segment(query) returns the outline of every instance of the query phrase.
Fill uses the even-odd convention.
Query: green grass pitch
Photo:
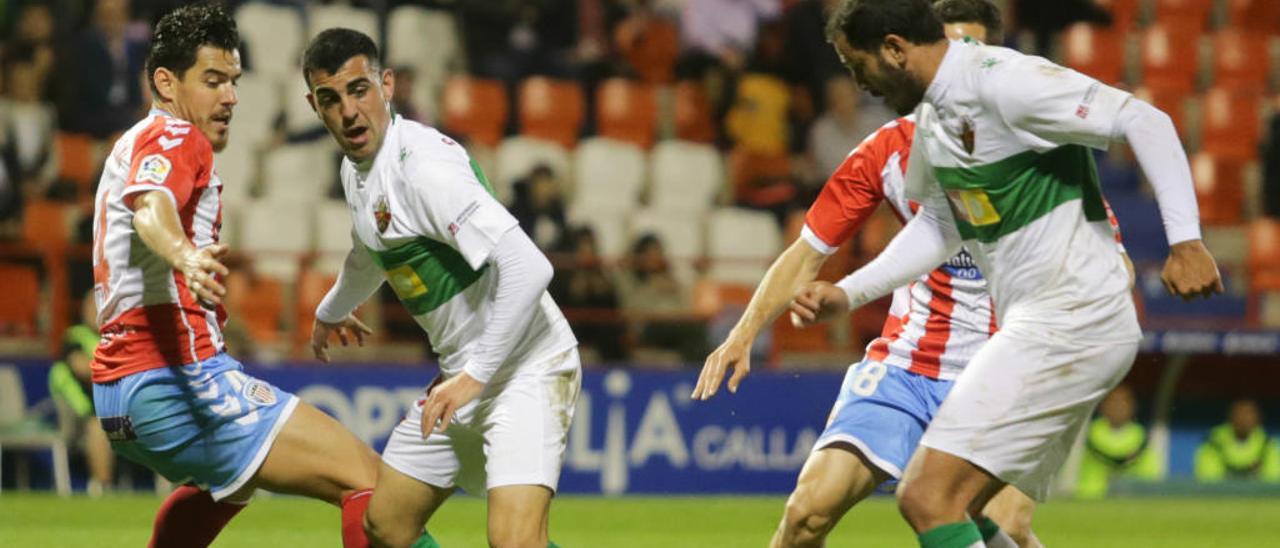
[[[1036,517],[1036,532],[1049,546],[1122,547],[1278,546],[1280,535],[1280,499],[1167,498],[1133,498],[1093,502],[1054,501],[1044,506]],[[551,527],[553,539],[565,547],[765,547],[785,500],[781,497],[602,498],[565,496],[553,504]],[[117,496],[96,500],[8,492],[0,496],[0,546],[84,547],[103,548],[144,546],[148,537],[150,521],[160,499],[150,496]],[[340,547],[337,510],[324,504],[299,498],[275,496],[258,499],[229,525],[214,546],[223,547]],[[829,546],[912,547],[914,540],[889,497],[878,497],[854,509],[831,536]],[[432,519],[431,530],[445,548],[484,546],[484,501],[460,496],[451,501]]]

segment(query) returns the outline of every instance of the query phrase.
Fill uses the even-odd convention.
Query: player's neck
[[[922,81],[927,89],[933,83],[951,45],[949,40],[944,39],[930,44],[916,46],[921,50],[918,55],[913,56],[908,68],[910,72],[920,75]]]
[[[168,101],[157,100],[153,100],[151,107],[151,111],[159,111],[171,117],[187,120],[183,112],[181,112],[176,103]]]

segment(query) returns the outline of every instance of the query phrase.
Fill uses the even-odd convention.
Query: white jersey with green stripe
[[[920,108],[906,185],[908,193],[929,206],[948,210],[964,242],[988,280],[1001,330],[1024,323],[1096,342],[1135,340],[1141,336],[1129,294],[1128,275],[1110,226],[1090,148],[1106,149],[1114,137],[1118,113],[1132,95],[1038,57],[970,41],[952,41]]]
[[[462,146],[433,128],[396,116],[389,124],[380,150],[366,171],[344,158],[340,175],[353,220],[354,253],[367,254],[404,305],[427,334],[445,375],[449,377],[465,368],[472,346],[484,330],[488,308],[493,304],[496,277],[485,262],[502,235],[509,230],[519,230],[517,221],[494,197],[490,183]],[[577,345],[566,319],[550,296],[544,291],[537,310],[520,333],[520,340],[499,368],[499,376],[547,363],[546,359]]]

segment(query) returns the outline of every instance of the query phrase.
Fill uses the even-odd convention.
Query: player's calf
[[[548,525],[549,509],[552,491],[545,486],[537,485],[509,485],[489,489],[488,518],[488,537],[490,546],[497,548],[544,548],[548,546]]]
[[[812,453],[806,462],[797,481],[797,486],[789,498],[781,521],[771,543],[772,548],[822,546],[826,537],[848,510],[870,493],[889,476],[867,464],[850,444],[836,443]]]

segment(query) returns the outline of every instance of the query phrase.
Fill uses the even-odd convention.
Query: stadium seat
[[[54,142],[58,157],[59,165],[59,178],[75,183],[85,196],[89,196],[89,191],[101,166],[95,153],[96,143],[90,135],[65,132],[56,132]]]
[[[351,230],[352,224],[351,209],[345,200],[324,200],[313,209],[317,256],[311,268],[319,273],[327,275],[337,275],[353,243]]]
[[[680,140],[669,140],[657,144],[650,155],[650,185],[649,204],[653,210],[690,215],[700,214],[712,208],[724,186],[724,162],[718,151],[710,145]]]
[[[387,60],[391,66],[411,66],[420,71],[420,77],[443,81],[450,70],[460,65],[464,54],[459,40],[457,26],[452,15],[448,12],[409,5],[401,5],[390,11],[387,21]]]
[[[1257,157],[1260,138],[1262,96],[1258,92],[1213,88],[1206,93],[1201,105],[1201,149],[1211,153],[1220,158],[1247,161]]]
[[[759,282],[768,266],[781,250],[782,243],[780,230],[773,216],[763,212],[739,208],[721,208],[711,212],[708,217],[707,236],[707,254],[711,261],[709,277],[715,281],[746,284],[755,284]]]
[[[238,205],[251,199],[252,190],[257,163],[256,159],[258,155],[254,146],[233,136],[223,150],[215,154],[215,171],[222,183],[221,197],[224,204]]]
[[[640,237],[648,233],[656,235],[662,242],[665,251],[672,264],[672,269],[678,280],[690,286],[696,279],[696,262],[703,257],[705,250],[705,238],[700,216],[679,215],[671,212],[648,209],[643,209],[631,213],[628,224],[628,243],[632,244]]]
[[[1141,39],[1142,85],[1151,88],[1189,93],[1195,88],[1199,65],[1199,31],[1189,26],[1176,26],[1160,23],[1148,27],[1143,33]]]
[[[1214,0],[1154,0],[1155,10],[1155,22],[1163,24],[1173,24],[1177,26],[1184,26],[1199,32],[1206,28],[1210,15],[1213,10]]]
[[[1229,225],[1241,222],[1243,217],[1244,182],[1243,175],[1245,167],[1244,163],[1238,160],[1219,158],[1207,152],[1200,152],[1191,159],[1201,223],[1208,225]]]
[[[786,153],[788,146],[788,110],[790,103],[790,89],[785,82],[774,76],[749,72],[739,79],[735,101],[725,120],[726,131],[737,147],[755,152],[769,154]]]
[[[1065,65],[1105,83],[1113,84],[1124,80],[1125,64],[1125,42],[1122,34],[1109,28],[1083,23],[1077,23],[1068,28],[1062,35],[1062,48]]]
[[[309,213],[312,205],[295,201],[264,200],[245,203],[240,210],[240,251],[246,252],[253,261],[253,270],[262,275],[283,281],[292,281],[297,275],[301,259],[312,251],[313,234],[312,217]]]
[[[520,130],[523,135],[553,141],[567,148],[572,148],[578,139],[585,113],[583,92],[578,81],[558,80],[540,76],[534,76],[523,81],[519,88],[519,110]]]
[[[611,212],[622,216],[636,207],[640,200],[646,176],[645,154],[639,147],[631,143],[603,137],[595,137],[583,141],[574,152],[574,170],[576,183],[572,193],[572,203],[579,207],[588,208],[601,213]]]
[[[715,143],[718,134],[715,121],[712,115],[710,104],[704,89],[698,82],[690,81],[682,81],[675,84],[673,91],[673,108],[675,131],[675,138],[702,143]]]
[[[292,75],[284,81],[283,88],[285,92],[282,97],[281,107],[284,117],[284,128],[290,136],[303,136],[304,138],[312,136],[329,138],[321,121],[306,99],[309,90],[304,80],[296,75]]]
[[[1189,135],[1189,127],[1187,123],[1187,102],[1190,96],[1183,92],[1176,90],[1153,88],[1142,86],[1134,90],[1134,96],[1153,105],[1170,116],[1179,132],[1184,138]]]
[[[64,497],[71,496],[71,480],[66,439],[58,429],[47,425],[36,410],[40,405],[28,409],[22,378],[17,368],[10,365],[0,366],[0,447],[3,451],[43,449],[50,451],[52,457],[54,486],[58,495]],[[30,485],[30,479],[22,475],[29,473],[29,466],[15,467],[19,476],[15,483],[19,485]]]
[[[321,200],[329,192],[329,183],[337,178],[338,164],[336,157],[337,152],[328,138],[304,144],[284,145],[268,153],[264,161],[263,178],[263,197],[275,201],[292,201],[300,203],[311,203]]]
[[[281,339],[284,304],[284,285],[280,279],[248,272],[235,271],[227,278],[228,300],[227,307],[238,320],[243,323],[255,343],[275,343]]]
[[[445,130],[456,137],[465,137],[470,141],[477,142],[490,147],[497,147],[504,134],[508,113],[508,100],[505,88],[501,81],[474,78],[463,76],[457,76],[450,79],[444,88],[443,101],[443,118]]]
[[[1264,36],[1254,32],[1235,29],[1224,29],[1213,36],[1213,51],[1214,85],[1230,89],[1250,90],[1260,92],[1266,88],[1270,74],[1269,52]]]
[[[1247,263],[1250,280],[1250,288],[1251,292],[1274,291],[1280,291],[1280,221],[1269,218],[1260,218],[1250,223],[1249,234],[1249,258]]]
[[[679,31],[675,22],[663,17],[637,17],[628,18],[618,23],[614,31],[614,42],[618,50],[639,76],[642,81],[652,84],[667,84],[673,80],[675,64],[680,52]]]
[[[38,200],[25,203],[22,214],[22,240],[28,243],[32,244],[41,249],[55,249],[65,247],[70,241],[72,229],[71,224],[71,215],[74,207],[60,201]]]
[[[379,28],[378,15],[374,10],[355,7],[337,3],[328,4],[311,5],[308,15],[309,27],[307,35],[309,39],[317,35],[324,30],[335,27],[341,27],[356,30],[372,38],[374,44],[383,44]]]
[[[631,82],[621,78],[611,78],[597,86],[595,107],[596,127],[597,133],[601,136],[628,142],[645,149],[652,146],[656,129],[657,115],[656,101],[653,89],[649,85]]]
[[[1112,15],[1113,21],[1110,29],[1122,35],[1134,28],[1141,10],[1143,0],[1095,0],[1096,4],[1106,9]]]
[[[256,146],[262,145],[270,138],[281,113],[282,104],[280,90],[275,79],[255,72],[243,74],[238,82],[236,91],[238,102],[235,108],[231,142]]]
[[[737,147],[729,154],[729,178],[732,184],[734,200],[738,203],[763,208],[773,207],[788,202],[795,197],[797,190],[791,179],[791,171],[790,158],[784,153],[761,153]]]
[[[535,138],[517,136],[503,140],[496,153],[496,168],[491,181],[501,202],[509,204],[512,197],[511,188],[516,181],[527,176],[536,166],[544,164],[551,168],[563,182],[569,182],[572,175],[570,157],[566,149],[557,143]]]
[[[39,276],[35,267],[25,266],[17,264],[0,264],[0,287],[4,288],[5,298],[0,299],[0,329],[7,332],[25,335],[36,334],[41,297]]]
[[[293,343],[299,348],[303,347],[310,337],[310,328],[315,317],[315,311],[323,298],[336,281],[336,274],[331,274],[310,270],[304,270],[300,275],[295,284]]]
[[[1241,30],[1251,31],[1273,35],[1280,34],[1280,3],[1273,0],[1227,0],[1227,26]]]
[[[570,224],[574,226],[588,226],[592,228],[595,234],[600,254],[608,259],[615,259],[623,256],[627,253],[629,242],[627,237],[626,216],[615,212],[595,210],[588,207],[583,207],[578,204],[571,204],[567,212],[567,217]]]
[[[280,81],[297,78],[302,49],[305,41],[302,17],[297,8],[261,2],[248,2],[241,5],[234,14],[238,30],[247,47],[250,69],[257,73],[270,75]]]

